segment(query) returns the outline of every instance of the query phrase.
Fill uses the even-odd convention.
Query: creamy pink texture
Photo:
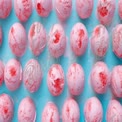
[[[15,25],[14,23],[10,29],[9,34],[8,40],[9,38],[9,45],[14,55],[19,56],[17,57],[22,57],[20,56],[24,55],[26,49],[27,41],[26,36],[26,32],[23,26],[21,26],[23,25],[19,23],[15,23]]]
[[[14,109],[13,101],[9,95],[5,94],[1,94],[0,97],[0,122],[11,122],[13,117]]]
[[[107,122],[122,122],[122,107],[120,103],[116,100],[110,100],[107,111]]]
[[[122,33],[122,24],[118,24],[113,30],[112,39],[113,51],[117,57],[122,58],[122,45],[121,47],[122,43],[122,37],[121,39]]]
[[[52,0],[35,0],[35,7],[37,12],[41,17],[45,17],[49,16],[49,15],[52,10]]]
[[[79,107],[77,103],[74,99],[70,98],[66,100],[63,106],[62,111],[62,122],[79,122],[80,114],[80,112]]]
[[[65,81],[64,80],[64,72],[61,66],[62,65],[57,64],[53,64],[49,70],[48,72],[47,81],[48,88],[50,92],[53,96],[57,96],[61,94],[64,88]]]
[[[49,35],[48,45],[49,51],[52,56],[56,58],[58,58],[64,54],[66,46],[66,37],[63,27],[59,24],[55,24],[51,29]]]
[[[101,24],[106,25],[110,25],[111,21],[112,22],[115,10],[115,5],[116,5],[115,1],[117,0],[98,0],[97,9],[97,15],[99,20]]]
[[[42,77],[42,71],[40,65],[38,61],[34,59],[32,59],[28,61],[25,66],[23,74],[23,78],[24,84],[28,91],[32,92],[36,92],[39,88],[41,83]]]
[[[20,104],[18,110],[18,122],[35,122],[36,118],[36,110],[33,100],[29,97],[27,97],[23,99]]]
[[[5,67],[4,75],[5,83],[7,87],[10,91],[13,91],[19,88],[22,80],[22,68],[20,62],[15,59],[10,59],[12,60],[9,60]]]
[[[41,23],[37,22],[34,22],[31,26],[29,31],[28,36],[30,48],[32,50],[33,54],[37,56],[40,55],[40,52],[41,54],[44,49],[45,48],[47,39],[46,38],[46,31]]]
[[[16,15],[20,21],[24,22],[28,20],[32,12],[32,0],[14,0],[14,7]]]
[[[109,75],[109,71],[107,65],[103,62],[100,61],[96,63],[93,68],[91,72],[91,84],[93,88],[93,89],[96,93],[101,94],[105,93],[110,83],[109,80],[110,76]]]
[[[2,28],[0,26],[0,46],[2,43]]]
[[[57,106],[53,103],[52,102],[48,102],[44,108],[42,115],[42,122],[59,122],[59,114]]]
[[[93,1],[95,0],[76,0],[76,9],[78,14],[80,18],[84,19],[89,18],[92,12],[93,8]]]
[[[56,13],[58,17],[61,21],[64,21],[68,19],[71,13],[72,7],[72,0],[55,0],[55,5]]]
[[[94,28],[91,38],[91,48],[93,52],[96,56],[102,57],[105,56],[106,53],[108,48],[109,42],[109,35],[107,29],[102,25],[98,25]]]
[[[0,61],[0,87],[2,85],[4,78],[4,65],[2,61]]]
[[[86,102],[84,107],[84,111],[85,121],[88,122],[102,122],[103,112],[102,106],[99,100],[97,99],[99,98],[93,97],[89,98]]]
[[[115,66],[113,69],[111,76],[111,86],[113,94],[117,97],[118,97],[122,98],[122,65],[117,65],[119,66]]]
[[[12,7],[12,0],[0,0],[0,18],[4,19],[8,17],[11,11]]]
[[[88,36],[86,28],[82,23],[76,23],[73,27],[71,31],[70,38],[70,42],[72,50],[75,54],[75,55],[80,56],[84,54],[86,50],[88,43]]]
[[[118,10],[119,16],[122,20],[122,0],[119,0],[118,5]]]
[[[84,80],[85,80],[83,68],[78,64],[76,63],[72,63],[74,64],[71,64],[68,70],[67,76],[67,80],[70,93],[73,95],[80,95],[83,90],[84,86]]]

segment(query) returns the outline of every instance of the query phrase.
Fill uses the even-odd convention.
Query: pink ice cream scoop
[[[118,97],[122,98],[122,65],[117,65],[119,66],[115,66],[113,69],[111,76],[111,86],[113,94],[117,97]]]
[[[32,12],[32,0],[14,0],[14,7],[16,15],[20,21],[25,22],[28,20]]]
[[[42,80],[42,72],[41,67],[38,61],[34,59],[32,59],[28,61],[25,66],[23,74],[23,79],[25,86],[29,92],[30,90],[31,94],[32,92],[36,92],[39,88]]]
[[[44,17],[50,16],[49,15],[52,10],[52,0],[35,0],[35,7],[37,12],[39,16]]]
[[[23,25],[19,23],[15,23],[15,25],[14,23],[10,29],[9,34],[9,38],[8,36],[9,40],[9,45],[14,55],[19,56],[17,57],[22,57],[20,56],[24,55],[26,49],[27,41],[26,36],[26,32],[23,26],[21,26]]]
[[[75,24],[71,31],[70,38],[70,42],[72,50],[75,54],[75,55],[80,56],[84,54],[86,50],[88,43],[88,36],[87,31],[85,27],[82,23],[79,23]]]
[[[9,15],[11,11],[12,7],[12,0],[0,0],[0,18],[3,19],[7,18]]]
[[[122,32],[122,24],[118,24],[113,30],[112,39],[113,51],[117,57],[122,58],[122,45],[121,47],[122,43],[122,38],[121,40]]]
[[[66,100],[63,106],[62,111],[62,122],[79,122],[80,116],[80,112],[79,107],[77,103],[74,99],[70,98]]]
[[[67,75],[67,79],[69,90],[72,95],[80,95],[83,90],[84,86],[84,80],[85,80],[83,68],[78,64],[77,63],[73,63],[73,65],[72,63],[70,67],[69,67]]]
[[[28,36],[30,48],[35,56],[41,55],[40,54],[40,52],[41,54],[44,49],[46,45],[47,40],[46,37],[46,31],[41,23],[37,22],[34,22],[31,26],[29,31]]]
[[[0,97],[0,122],[12,122],[13,114],[14,112],[14,108],[13,101],[9,95],[5,94],[1,94]]]
[[[109,41],[109,35],[107,29],[102,25],[98,25],[94,28],[91,38],[91,48],[93,52],[96,56],[102,57],[105,56],[106,53],[108,49]]]
[[[111,22],[112,22],[115,10],[115,4],[116,6],[115,1],[117,0],[98,0],[97,11],[98,21],[99,19],[100,23],[107,26],[108,24],[109,26]]]
[[[35,122],[36,118],[36,110],[35,105],[33,101],[30,97],[27,97],[23,99],[20,104],[18,110],[18,122]]]
[[[122,122],[122,107],[120,103],[116,100],[110,100],[107,111],[107,116],[106,114],[107,120],[107,122]]]
[[[2,28],[0,26],[0,46],[2,43]]]
[[[48,102],[44,108],[42,115],[42,122],[60,122],[59,118],[59,114],[57,106],[53,103],[52,102]]]
[[[89,18],[92,13],[93,8],[93,4],[94,2],[93,1],[95,0],[76,0],[76,9],[78,14],[81,19],[84,19]]]
[[[14,91],[18,89],[19,88],[22,81],[22,68],[20,62],[15,59],[10,59],[12,60],[9,60],[5,67],[4,75],[5,83],[7,87],[10,91]]]
[[[59,24],[55,24],[51,29],[49,35],[48,46],[50,53],[53,57],[58,58],[64,54],[66,46],[66,37],[63,27]]]
[[[2,85],[4,78],[4,65],[2,61],[0,61],[0,87]]]
[[[63,91],[65,82],[64,79],[64,72],[61,66],[62,65],[57,64],[53,64],[49,70],[48,72],[47,81],[48,88],[50,92],[53,96],[57,96],[61,94]]]
[[[96,63],[93,68],[91,72],[91,84],[93,88],[93,89],[96,93],[101,94],[105,93],[110,83],[109,80],[110,79],[109,72],[107,65],[103,62],[100,61]]]
[[[102,106],[99,100],[97,99],[99,98],[93,97],[89,98],[86,102],[84,107],[84,111],[85,121],[88,122],[102,122],[103,112]]]
[[[119,16],[122,20],[122,0],[119,0],[118,5],[118,10]]]
[[[55,5],[56,13],[58,17],[61,21],[64,21],[68,19],[71,13],[72,7],[72,0],[55,0]]]

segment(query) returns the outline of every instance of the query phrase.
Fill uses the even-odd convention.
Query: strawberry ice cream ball
[[[118,10],[119,16],[122,20],[122,0],[119,0],[118,3]]]
[[[77,103],[74,99],[70,98],[66,100],[63,106],[62,111],[62,122],[79,122],[80,116],[80,112],[79,107]]]
[[[114,14],[115,10],[115,5],[116,5],[115,1],[117,0],[98,0],[97,11],[98,21],[99,19],[100,23],[107,26],[110,25],[113,19]]]
[[[2,43],[2,28],[0,26],[0,46]]]
[[[93,0],[76,0],[76,9],[78,14],[81,19],[84,19],[89,18],[92,12],[93,8]]]
[[[25,66],[23,74],[23,79],[25,86],[29,92],[30,91],[32,93],[37,91],[39,89],[42,79],[42,72],[41,67],[38,61],[34,59],[32,59],[28,61]]]
[[[61,66],[62,65],[57,64],[53,64],[49,70],[48,72],[47,81],[48,88],[50,92],[53,96],[59,96],[63,91],[65,82],[64,79],[64,72]]]
[[[109,35],[107,30],[103,25],[99,25],[95,27],[92,34],[91,39],[91,48],[94,54],[99,57],[104,57],[108,49],[109,41]]]
[[[58,58],[64,54],[66,46],[66,37],[63,27],[59,24],[55,24],[51,29],[49,35],[48,45],[49,51],[52,56],[56,58]]]
[[[4,65],[2,61],[0,61],[0,87],[2,85],[4,78]]]
[[[108,107],[107,114],[107,122],[122,122],[122,107],[120,103],[116,100],[110,100]]]
[[[80,95],[83,90],[84,86],[84,82],[85,78],[84,77],[84,73],[83,69],[79,64],[75,63],[71,64],[71,65],[68,70],[67,76],[67,80],[70,93],[73,95]]]
[[[12,0],[0,0],[0,18],[3,19],[7,18],[9,15],[11,11],[12,7]]]
[[[27,97],[23,99],[20,104],[18,110],[18,122],[35,122],[36,118],[36,110],[35,105],[33,101],[30,97]]]
[[[45,107],[42,114],[42,122],[60,122],[58,109],[56,105],[54,103],[50,102],[48,102]]]
[[[111,76],[111,86],[113,94],[117,97],[118,97],[122,98],[122,65],[117,65],[119,66],[115,66],[113,69]]]
[[[72,7],[72,0],[55,0],[55,5],[56,13],[58,17],[61,21],[64,21],[68,19],[71,13]]]
[[[0,122],[12,122],[13,114],[14,112],[14,108],[13,101],[9,95],[5,94],[1,94],[0,97]]]
[[[42,53],[46,45],[46,40],[47,42],[46,35],[46,31],[41,23],[37,22],[35,22],[31,25],[28,36],[30,48],[35,56],[39,56],[40,54],[41,53]]]
[[[93,68],[91,72],[91,84],[93,88],[93,89],[96,93],[101,94],[105,93],[108,87],[110,82],[109,81],[110,76],[109,75],[109,71],[107,65],[103,62],[100,61],[96,63]]]
[[[84,54],[86,50],[88,43],[88,36],[86,28],[82,23],[77,23],[77,25],[76,23],[72,29],[70,36],[70,40],[72,51],[76,54],[74,55],[80,56]]]
[[[15,23],[15,25],[14,23],[10,29],[9,34],[9,45],[14,55],[19,56],[17,57],[22,57],[20,56],[24,55],[26,49],[27,41],[26,36],[26,32],[23,26],[21,26],[23,25],[19,23]]]
[[[35,7],[37,12],[39,16],[44,17],[50,16],[49,15],[52,10],[52,0],[35,0]]]
[[[98,98],[94,97],[89,98],[86,102],[84,107],[84,111],[85,121],[88,122],[102,122],[103,114],[103,109],[101,104]]]
[[[32,0],[14,0],[14,7],[16,15],[20,21],[25,22],[28,20],[32,12]]]
[[[10,91],[14,91],[18,89],[19,88],[22,81],[22,68],[20,62],[15,59],[10,59],[12,60],[9,60],[5,67],[4,76],[5,83],[7,87]]]
[[[113,51],[116,56],[120,58],[122,58],[122,45],[121,47],[122,43],[122,38],[121,40],[122,32],[122,24],[118,24],[113,30],[112,39]]]

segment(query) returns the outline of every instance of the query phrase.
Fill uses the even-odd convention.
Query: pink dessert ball
[[[63,27],[59,24],[55,24],[51,29],[49,35],[48,45],[49,51],[53,57],[58,58],[64,54],[66,46],[66,37]]]
[[[35,7],[37,12],[39,16],[44,17],[50,16],[49,15],[52,10],[52,0],[35,0]]]
[[[103,111],[102,106],[99,100],[97,99],[99,98],[93,97],[92,97],[88,99],[85,104],[84,111],[85,121],[88,122],[102,122],[103,115]]]
[[[5,94],[1,94],[0,97],[0,122],[12,122],[13,114],[14,112],[14,108],[13,101],[9,95]]]
[[[2,61],[0,61],[0,87],[2,85],[4,78],[4,65]]]
[[[75,24],[71,31],[70,37],[70,41],[72,50],[75,54],[75,55],[80,56],[84,54],[86,50],[88,43],[88,36],[86,28],[82,23],[78,23],[76,24]]]
[[[2,28],[0,26],[0,46],[2,43]]]
[[[7,87],[10,91],[14,91],[18,89],[19,88],[22,81],[22,68],[20,62],[15,59],[10,59],[12,60],[9,60],[5,67],[4,75],[5,83]]]
[[[55,5],[56,13],[58,17],[61,21],[64,21],[68,19],[71,13],[72,7],[72,0],[55,0]]]
[[[93,4],[94,2],[93,1],[95,0],[76,0],[76,9],[78,14],[81,19],[84,19],[89,18],[92,13],[93,8]]]
[[[32,0],[14,0],[14,7],[16,15],[20,21],[25,22],[28,20],[32,12]]]
[[[122,45],[121,47],[122,43],[122,38],[121,40],[122,32],[122,24],[118,24],[114,29],[113,31],[112,38],[113,51],[117,57],[122,58]]]
[[[66,100],[63,106],[62,111],[62,122],[79,122],[80,116],[80,112],[79,107],[77,103],[74,99],[70,98]]]
[[[122,0],[119,0],[118,5],[118,10],[119,16],[122,20]]]
[[[107,111],[107,122],[122,122],[122,107],[120,103],[116,100],[110,100]]]
[[[29,31],[28,36],[30,48],[35,56],[39,56],[40,54],[41,53],[42,53],[46,45],[47,40],[46,37],[46,31],[41,23],[37,22],[34,22],[31,26]]]
[[[36,118],[36,110],[35,105],[33,101],[30,97],[27,97],[23,99],[20,104],[18,110],[18,122],[35,122]]]
[[[58,109],[56,105],[54,103],[50,102],[48,102],[45,107],[42,114],[42,122],[60,122]]]
[[[111,86],[113,94],[117,97],[118,97],[122,98],[122,66],[120,65],[116,66],[113,68],[113,70],[111,76]]]
[[[12,0],[0,0],[0,18],[3,19],[7,18],[9,15],[11,11],[12,7]]]
[[[116,5],[115,1],[117,0],[98,0],[97,11],[98,21],[99,19],[100,23],[107,26],[108,24],[109,26],[111,22],[112,22],[115,10],[115,5]]]
[[[15,25],[14,23],[10,29],[9,34],[9,45],[14,55],[19,56],[17,57],[22,57],[20,56],[24,55],[26,49],[27,41],[26,36],[26,32],[23,26],[21,26],[23,25],[19,23],[15,23]]]
[[[73,65],[72,63],[70,67],[69,67],[67,75],[67,79],[69,90],[72,95],[80,95],[83,90],[84,86],[84,80],[85,80],[83,68],[78,64],[77,63],[73,63]]]
[[[48,88],[50,92],[53,96],[57,96],[61,94],[63,91],[65,82],[64,79],[64,72],[61,66],[62,65],[57,64],[53,64],[49,70],[48,72],[47,81]]]
[[[94,28],[91,38],[91,48],[93,52],[96,56],[102,57],[105,56],[106,53],[108,49],[109,41],[109,35],[107,29],[102,25],[98,25]]]
[[[28,61],[25,66],[23,74],[23,79],[25,86],[29,92],[30,91],[32,93],[37,91],[39,89],[42,79],[42,72],[41,67],[38,61],[34,59],[32,59]]]
[[[106,92],[109,85],[110,84],[109,79],[110,79],[109,72],[107,65],[103,62],[100,61],[96,63],[93,68],[91,72],[91,84],[93,88],[94,91],[99,94],[102,94]]]

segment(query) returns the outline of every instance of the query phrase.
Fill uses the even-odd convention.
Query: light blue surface
[[[57,63],[61,64],[66,75],[68,68],[71,63],[76,62],[82,65],[83,68],[85,73],[85,87],[83,92],[80,96],[74,97],[78,103],[80,108],[80,122],[84,122],[83,108],[84,108],[85,101],[89,98],[93,96],[97,96],[101,102],[103,107],[104,112],[103,121],[104,122],[106,121],[105,116],[106,118],[106,112],[107,106],[109,101],[112,97],[110,89],[109,88],[105,95],[98,95],[94,93],[89,82],[89,75],[93,65],[98,59],[93,55],[90,48],[90,43],[88,46],[86,53],[81,57],[75,57],[71,51],[69,42],[70,32],[74,24],[78,22],[80,22],[84,23],[88,31],[89,37],[90,38],[93,28],[99,23],[96,16],[96,11],[97,1],[99,0],[94,0],[94,8],[92,14],[90,18],[85,20],[81,20],[76,13],[75,0],[72,0],[73,4],[72,13],[68,21],[64,24],[62,25],[64,26],[67,37],[67,47],[65,55],[63,56],[59,59],[53,59],[50,55],[47,48],[44,51],[39,57],[34,57],[29,48],[29,46],[27,49],[25,55],[21,58],[17,58],[19,59],[21,63],[23,68],[28,60],[32,58],[34,58],[38,60],[41,65],[43,73],[43,79],[41,85],[39,89],[36,93],[31,94],[27,91],[22,83],[21,87],[16,91],[14,92],[10,92],[6,87],[4,83],[0,88],[0,94],[5,93],[9,94],[13,99],[14,101],[14,113],[13,122],[17,122],[17,113],[19,104],[22,99],[27,96],[30,96],[34,101],[35,102],[37,115],[36,122],[40,122],[41,120],[41,116],[43,109],[45,105],[48,101],[53,101],[58,106],[60,114],[61,116],[61,110],[64,102],[70,95],[68,91],[67,85],[65,82],[65,87],[63,92],[60,96],[56,97],[51,96],[51,95],[48,90],[46,82],[48,70],[53,63]],[[18,22],[17,16],[16,18],[14,10],[13,8],[12,11],[9,17],[8,18],[4,20],[0,20],[0,26],[2,26],[3,32],[3,43],[1,47],[0,48],[0,59],[6,64],[9,59],[14,58],[14,56],[11,51],[8,44],[8,34],[9,30],[13,23]],[[116,0],[116,9],[114,18],[112,24],[107,28],[109,32],[110,38],[109,50],[108,50],[107,54],[104,59],[100,59],[103,60],[107,64],[111,72],[113,66],[120,64],[122,64],[122,61],[115,56],[112,51],[112,39],[111,41],[112,29],[114,27],[121,22],[118,15],[118,8],[117,6],[118,0]],[[55,10],[54,9],[48,18],[42,18],[38,16],[35,9],[34,8],[32,14],[30,18],[27,22],[23,24],[26,29],[27,34],[30,27],[30,26],[33,22],[38,21],[42,23],[46,29],[47,33],[48,33],[53,24],[58,23],[60,23],[59,22],[56,16]],[[122,103],[122,100],[119,101]]]

